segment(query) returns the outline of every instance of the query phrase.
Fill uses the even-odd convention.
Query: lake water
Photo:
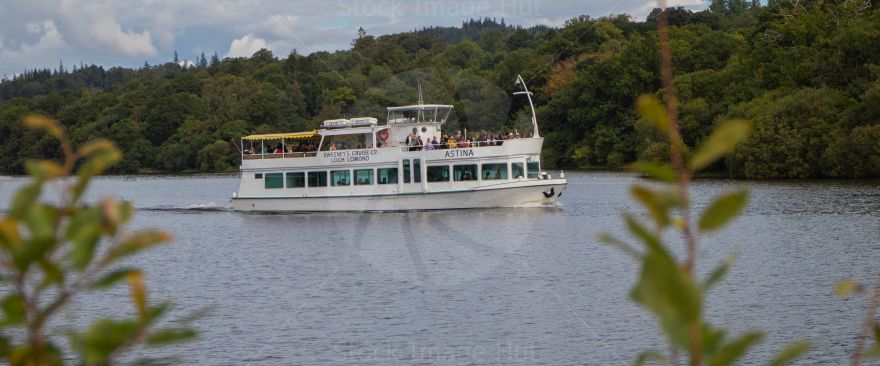
[[[99,179],[91,189],[92,198],[107,194],[133,201],[139,209],[133,226],[165,228],[175,236],[174,243],[137,258],[135,264],[147,267],[151,300],[172,299],[175,305],[172,319],[210,305],[214,308],[196,323],[201,338],[194,342],[156,350],[138,350],[139,355],[181,357],[176,363],[208,365],[379,364],[440,364],[605,365],[631,363],[637,352],[650,349],[667,350],[651,315],[628,300],[628,293],[637,275],[638,264],[615,249],[598,244],[597,235],[606,232],[626,238],[620,212],[639,212],[627,193],[628,185],[639,180],[629,174],[568,173],[569,185],[556,209],[503,209],[407,213],[331,214],[244,214],[226,210],[229,195],[237,189],[238,176],[112,177]],[[708,180],[694,183],[695,207],[704,207],[711,196],[736,187],[750,187],[753,197],[744,215],[722,232],[701,238],[700,273],[733,254],[740,256],[729,276],[708,295],[707,318],[735,333],[750,329],[764,330],[768,334],[744,363],[763,363],[785,343],[805,338],[814,341],[814,350],[797,364],[845,364],[860,328],[866,306],[864,298],[838,299],[832,288],[838,279],[851,278],[868,283],[880,273],[880,184],[876,181],[750,181]],[[75,302],[63,315],[60,324],[84,324],[97,314],[125,314],[131,311],[125,287]],[[0,204],[6,207],[14,189],[24,181],[19,178],[0,180]],[[675,236],[667,239],[680,252]]]

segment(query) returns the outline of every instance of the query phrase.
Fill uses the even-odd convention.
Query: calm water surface
[[[650,315],[627,299],[639,267],[628,257],[597,242],[597,234],[606,232],[627,238],[619,213],[639,211],[627,195],[627,185],[639,180],[627,174],[568,173],[569,185],[558,209],[504,209],[407,213],[337,214],[243,214],[226,210],[230,193],[237,190],[238,176],[158,177],[115,177],[98,179],[92,190],[93,196],[111,195],[134,201],[139,210],[134,226],[166,228],[176,236],[172,245],[155,250],[133,263],[147,267],[151,300],[174,299],[174,318],[213,304],[213,311],[196,323],[202,337],[195,342],[154,351],[141,349],[141,355],[181,357],[176,363],[208,365],[379,364],[442,364],[603,365],[630,363],[639,350],[666,349]],[[799,365],[835,365],[845,363],[864,315],[864,299],[840,300],[833,295],[833,282],[846,277],[868,282],[880,269],[880,183],[873,181],[759,182],[755,181],[699,181],[692,187],[697,207],[704,207],[710,196],[735,187],[750,187],[753,198],[745,214],[723,232],[703,237],[699,267],[702,273],[731,255],[740,255],[735,267],[710,295],[707,313],[713,324],[723,324],[736,333],[749,329],[764,329],[768,336],[744,363],[761,363],[785,343],[804,338],[812,339],[816,347]],[[124,287],[73,304],[63,315],[62,323],[85,324],[97,314],[127,314],[130,310]],[[5,208],[21,179],[0,179],[0,203]]]

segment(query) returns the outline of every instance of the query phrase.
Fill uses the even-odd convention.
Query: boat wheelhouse
[[[471,139],[457,131],[445,140],[443,128],[453,109],[452,105],[420,104],[388,108],[386,124],[380,125],[376,118],[365,117],[324,121],[322,129],[304,132],[246,136],[242,138],[241,181],[239,191],[232,196],[232,208],[244,211],[286,211],[305,212],[328,211],[397,211],[503,207],[537,207],[554,205],[566,186],[565,177],[554,178],[541,170],[541,148],[544,140],[539,136],[532,106],[534,134],[527,137],[510,136],[505,139],[478,138]],[[531,105],[531,94],[526,90],[517,94],[527,94]],[[525,83],[519,77],[518,82],[525,89]]]

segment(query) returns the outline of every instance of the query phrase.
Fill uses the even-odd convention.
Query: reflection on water
[[[262,364],[571,364],[606,365],[630,361],[637,352],[651,348],[666,349],[649,314],[628,301],[628,292],[636,277],[637,265],[616,250],[598,244],[595,238],[601,231],[627,238],[619,213],[639,211],[627,196],[627,186],[636,179],[626,174],[567,173],[570,183],[559,208],[477,210],[399,213],[281,214],[243,214],[228,210],[228,198],[237,188],[237,176],[155,177],[115,177],[98,179],[92,191],[132,200],[140,209],[134,223],[139,227],[162,227],[175,235],[174,244],[151,252],[136,264],[146,266],[153,299],[173,298],[178,316],[212,303],[217,308],[198,323],[202,336],[199,341],[162,351],[183,356],[184,363],[215,365]],[[816,348],[801,364],[841,364],[852,347],[866,304],[861,299],[839,300],[833,295],[832,284],[843,277],[866,281],[880,269],[880,184],[875,181],[749,181],[709,180],[694,183],[695,208],[704,208],[711,196],[744,185],[752,190],[751,202],[744,215],[725,231],[702,238],[699,272],[705,273],[716,263],[737,252],[740,258],[727,279],[709,294],[708,317],[736,332],[754,328],[769,331],[766,339],[745,363],[764,361],[783,344],[801,338],[813,339]],[[129,311],[124,287],[80,302],[69,309],[64,320],[80,325],[94,315]],[[0,203],[5,207],[20,179],[0,180]]]

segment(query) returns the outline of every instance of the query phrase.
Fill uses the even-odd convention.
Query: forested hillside
[[[32,70],[0,83],[0,174],[21,174],[25,158],[50,157],[58,151],[51,138],[24,129],[20,118],[31,113],[43,113],[60,119],[77,143],[101,136],[115,140],[126,155],[116,172],[210,172],[235,170],[239,154],[230,141],[246,134],[306,130],[329,118],[367,115],[384,118],[384,106],[415,102],[419,83],[425,89],[425,101],[456,104],[456,114],[450,128],[529,131],[523,100],[509,98],[517,74],[522,74],[536,94],[541,132],[546,139],[544,157],[545,167],[588,168],[617,168],[637,159],[666,160],[669,146],[634,111],[634,101],[640,94],[660,92],[655,25],[657,10],[644,21],[622,16],[593,19],[585,16],[572,19],[561,28],[511,26],[489,19],[471,20],[456,28],[428,28],[406,33],[375,37],[360,31],[346,52],[276,55],[264,49],[247,58],[196,57],[192,65],[175,62],[132,69],[79,65],[51,70]],[[735,177],[880,177],[880,4],[872,5],[869,0],[771,1],[764,5],[744,0],[716,0],[708,11],[669,10],[676,86],[680,97],[682,133],[687,145],[697,146],[718,121],[743,117],[754,122],[754,134],[713,171]]]

